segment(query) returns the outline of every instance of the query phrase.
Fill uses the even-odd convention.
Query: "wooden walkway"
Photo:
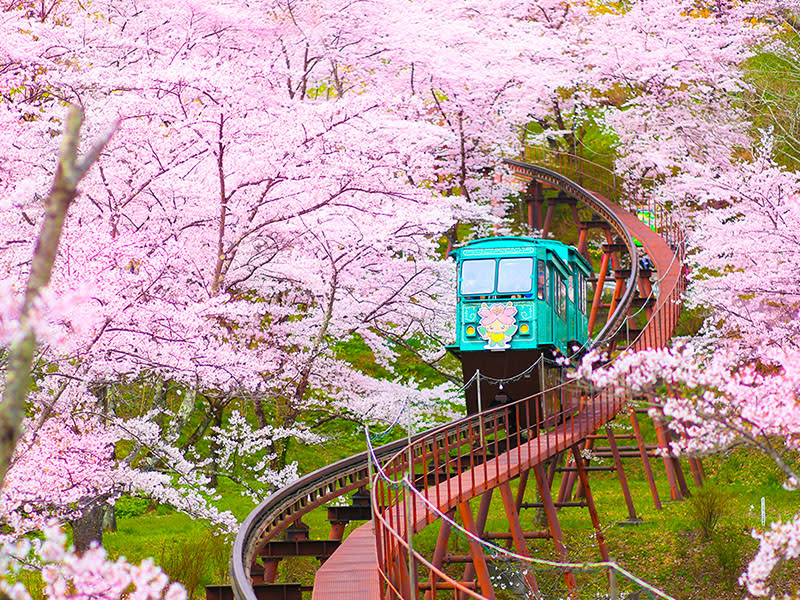
[[[619,408],[613,399],[600,397],[589,403],[573,421],[568,421],[557,429],[544,434],[443,482],[425,489],[422,493],[437,509],[432,511],[420,497],[412,504],[413,528],[416,533],[438,519],[438,514],[452,511],[458,503],[464,502],[513,479],[529,469],[542,464],[557,453],[575,445],[612,419]],[[376,545],[371,522],[355,530],[317,573],[314,586],[313,600],[381,600]],[[672,290],[680,278],[681,264],[665,240],[629,211],[608,201],[609,207],[624,224],[633,236],[639,239],[655,267],[661,291]],[[663,345],[672,333],[658,330],[643,338],[636,344],[637,349]],[[671,293],[661,293],[657,299],[655,312],[674,299]],[[405,505],[401,502],[388,510],[404,515]]]
[[[678,283],[682,266],[681,261],[675,257],[675,253],[661,236],[640,220],[634,214],[620,206],[607,200],[599,194],[592,192],[595,196],[607,203],[609,209],[618,217],[633,236],[642,242],[644,248],[655,267],[655,272],[658,277],[660,290],[671,290]],[[663,293],[658,296],[655,308],[656,311],[670,300],[670,294]],[[671,337],[671,332],[664,332],[664,342]]]
[[[372,522],[359,526],[348,536],[337,550],[317,571],[311,600],[328,600],[335,598],[342,600],[380,600],[381,594],[379,580],[376,546]]]
[[[574,427],[567,421],[567,429],[556,429],[529,441],[474,468],[426,489],[423,493],[436,507],[438,512],[431,510],[422,499],[417,498],[412,508],[414,531],[418,532],[438,519],[438,513],[446,513],[455,507],[457,503],[468,500],[517,477],[520,473],[546,461],[557,453],[578,443],[604,423],[608,414],[614,414],[610,401],[600,400],[589,405],[574,419]],[[371,522],[355,530],[317,572],[315,579],[312,600],[382,600],[378,581],[376,545]],[[405,506],[402,502],[390,509],[404,515]]]

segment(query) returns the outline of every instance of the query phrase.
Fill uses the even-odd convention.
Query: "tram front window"
[[[485,295],[494,293],[495,273],[495,267],[496,261],[493,259],[475,259],[462,261],[460,291],[462,295]]]
[[[512,293],[526,294],[531,292],[532,288],[533,258],[506,258],[499,261],[497,284],[497,291],[499,294]]]

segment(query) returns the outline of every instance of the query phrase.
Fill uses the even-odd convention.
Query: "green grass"
[[[134,564],[151,557],[173,578],[194,588],[193,598],[204,597],[203,586],[216,583],[225,583],[233,536],[217,536],[207,523],[144,499],[124,497],[118,501],[117,532],[105,532],[103,543],[112,558],[123,556]],[[365,449],[364,433],[356,424],[345,422],[332,423],[320,428],[318,432],[329,437],[323,444],[309,446],[296,442],[291,443],[289,459],[298,461],[302,473],[307,473]],[[241,523],[256,506],[248,497],[242,496],[240,486],[225,478],[220,478],[218,491],[222,498],[217,504],[220,510],[230,510]],[[307,583],[313,582],[313,558],[310,564],[308,560],[287,562],[281,568],[287,576],[297,577]],[[324,510],[316,510],[303,519],[311,528],[313,538],[327,539],[330,527]],[[194,566],[178,560],[185,557],[190,558]],[[190,582],[197,579],[196,587]],[[220,556],[220,545],[224,550]]]

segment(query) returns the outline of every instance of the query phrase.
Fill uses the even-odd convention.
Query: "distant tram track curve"
[[[406,439],[375,448],[373,457],[381,463],[389,476],[407,471],[409,451],[413,454],[412,467],[418,459],[424,473],[428,465],[439,461],[437,474],[427,473],[422,493],[443,512],[451,511],[490,488],[507,485],[508,481],[559,452],[567,452],[576,442],[610,421],[625,405],[625,399],[614,399],[601,394],[591,398],[562,386],[563,416],[548,426],[524,417],[529,409],[520,403],[537,402],[527,397],[507,406],[489,409],[411,437],[411,450]],[[658,274],[658,296],[648,310],[648,321],[628,347],[634,349],[664,346],[674,330],[684,286],[680,257],[680,231],[664,212],[658,212],[658,236],[652,223],[644,224],[633,213],[638,205],[607,184],[608,176],[603,168],[573,156],[537,148],[534,159],[547,167],[511,159],[504,162],[519,179],[549,186],[583,204],[607,224],[618,245],[624,245],[629,257],[623,290],[601,330],[588,342],[591,348],[606,348],[626,325],[637,290],[641,293],[639,254],[634,238],[641,241]],[[231,591],[237,600],[263,600],[265,596],[254,589],[253,570],[260,552],[268,543],[280,539],[288,529],[310,511],[348,493],[369,486],[368,452],[362,452],[303,476],[298,481],[275,492],[248,515],[234,541],[230,565]],[[383,598],[416,598],[424,588],[426,598],[442,586],[462,591],[463,597],[492,598],[481,575],[479,560],[475,560],[479,591],[449,578],[439,567],[413,551],[417,565],[425,565],[430,581],[423,585],[401,565],[409,556],[403,538],[410,528],[416,532],[437,517],[419,498],[406,507],[407,500],[375,480],[372,487],[372,501],[385,509],[375,514],[379,579]],[[496,470],[484,483],[475,483],[476,472],[487,475],[490,467]],[[474,455],[450,463],[452,451]],[[498,460],[507,454],[517,457],[504,466]],[[466,477],[472,477],[472,489],[461,489]],[[460,488],[458,493],[452,490],[457,479]],[[447,471],[450,483],[440,474]]]

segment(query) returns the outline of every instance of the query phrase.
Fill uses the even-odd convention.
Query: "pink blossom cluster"
[[[44,584],[44,597],[53,600],[117,600],[123,598],[132,598],[138,600],[186,600],[186,591],[179,583],[170,583],[168,577],[149,559],[138,565],[129,564],[123,557],[110,562],[104,549],[100,547],[93,547],[81,556],[65,546],[66,536],[58,526],[50,524],[43,528],[44,539],[23,540],[4,544],[0,564],[0,590],[14,600],[30,600],[32,596],[20,581],[10,582],[22,570],[38,567],[41,571]]]
[[[606,368],[593,370],[591,364],[597,357],[592,354],[585,356],[576,376],[586,378],[599,388],[608,389],[646,404],[654,417],[667,418],[673,436],[669,449],[676,454],[701,455],[744,443],[769,456],[785,475],[784,489],[800,490],[800,475],[793,464],[785,459],[784,448],[798,450],[800,440],[800,351],[763,351],[759,360],[770,359],[769,364],[742,364],[738,347],[721,347],[705,359],[695,347],[688,346],[623,354]],[[799,513],[786,523],[772,523],[770,532],[753,532],[761,548],[740,579],[753,595],[768,594],[767,578],[779,561],[798,558]]]
[[[236,530],[238,523],[230,512],[217,510],[212,501],[219,498],[208,485],[208,477],[202,471],[203,461],[191,462],[176,448],[162,440],[157,425],[147,418],[126,420],[73,417],[66,419],[50,418],[37,428],[31,419],[28,423],[27,432],[19,444],[0,497],[0,514],[11,530],[7,536],[12,538],[23,533],[40,530],[55,517],[63,521],[75,519],[94,504],[113,504],[121,494],[146,497],[171,506],[195,517],[205,519],[228,532]],[[124,440],[144,444],[152,455],[163,461],[166,471],[158,472],[140,469],[115,457],[115,445]]]
[[[0,500],[0,513],[15,533],[40,530],[55,516],[65,520],[80,514],[85,503],[98,497],[111,493],[114,488],[113,461],[114,447],[118,437],[96,420],[74,421],[70,425],[52,418],[36,431],[30,428],[19,444],[12,468],[8,473]]]
[[[622,45],[637,44],[648,48],[639,64],[624,71],[622,81],[640,91],[603,112],[605,126],[618,137],[616,169],[639,201],[669,212],[685,227],[689,286],[685,304],[707,316],[699,334],[672,349],[623,357],[608,369],[591,374],[588,361],[580,371],[600,386],[611,386],[619,393],[645,394],[660,414],[663,410],[675,434],[672,450],[693,453],[714,452],[734,444],[746,443],[769,456],[783,472],[787,489],[798,488],[797,466],[784,460],[785,449],[796,449],[800,440],[798,322],[800,307],[798,236],[800,210],[798,174],[779,166],[774,159],[773,143],[768,130],[753,138],[754,124],[737,98],[750,88],[740,64],[758,51],[770,51],[794,62],[794,54],[770,33],[770,24],[781,24],[797,10],[796,2],[753,2],[695,6],[667,15],[641,2],[630,12],[647,8],[654,17],[637,22],[638,31],[620,37]],[[768,595],[767,578],[778,561],[798,558],[788,534],[800,520],[800,513],[789,523],[775,527],[783,534],[757,534],[762,547],[742,580],[752,594]],[[680,35],[672,40],[686,49],[685,60],[669,52],[669,39],[678,30],[686,34],[710,20],[712,35],[699,39],[692,35]],[[677,29],[662,26],[671,21]]]
[[[782,560],[793,559],[800,557],[800,514],[790,521],[785,523],[779,521],[771,523],[768,531],[764,532],[753,531],[752,535],[760,541],[760,548],[754,559],[749,564],[746,571],[740,578],[740,583],[747,586],[751,593],[758,595],[765,595],[769,593],[769,589],[766,583],[769,575]]]

